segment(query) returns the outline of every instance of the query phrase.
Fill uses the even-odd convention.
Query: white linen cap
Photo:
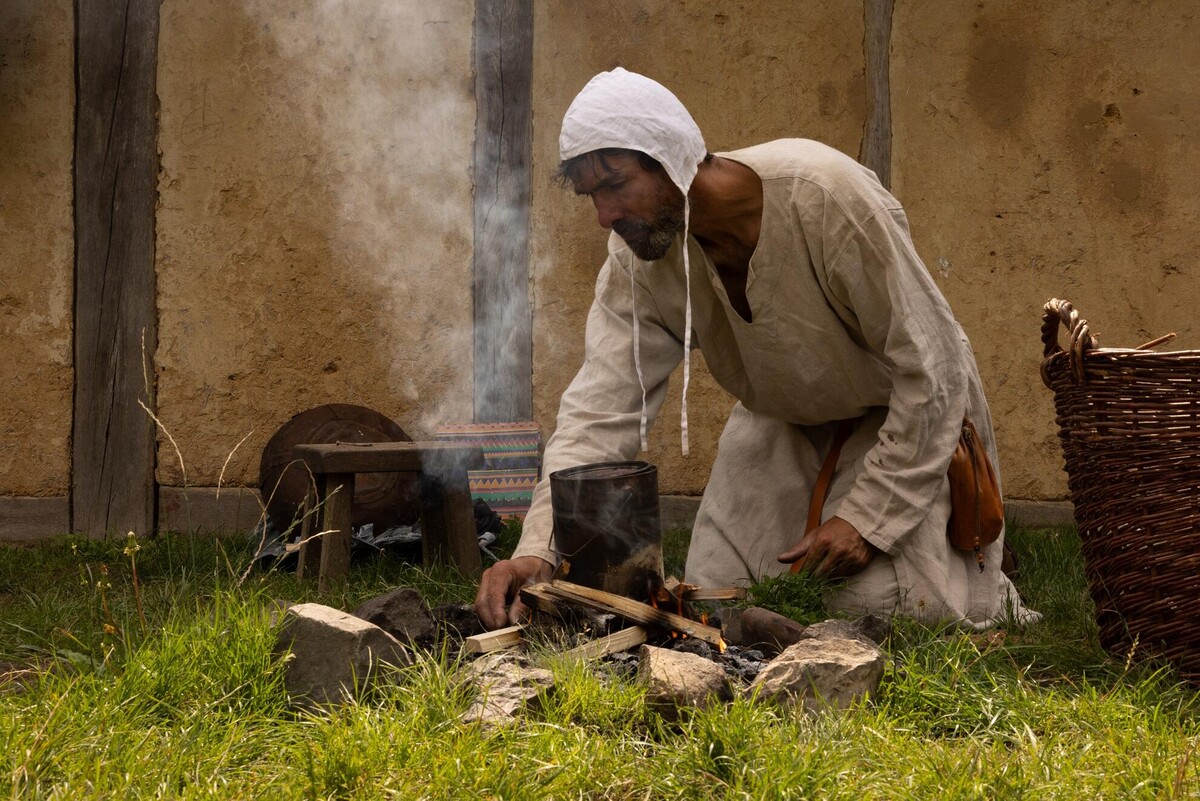
[[[690,267],[687,243],[690,212],[688,192],[707,151],[701,132],[691,115],[675,95],[656,81],[620,67],[594,76],[572,102],[564,117],[559,139],[560,159],[564,161],[598,150],[615,148],[639,151],[656,160],[684,197],[683,262],[687,291],[683,348],[684,369],[681,408],[681,449],[685,457],[689,452],[687,395],[690,381],[690,356],[692,317],[690,290]],[[642,374],[639,343],[640,333],[635,275],[631,272],[633,353],[635,368],[642,393],[642,406],[639,432],[642,451],[647,449],[647,391]]]
[[[564,161],[592,151],[608,148],[630,149],[646,153],[661,164],[669,177],[685,196],[707,151],[701,132],[690,114],[674,94],[653,79],[619,68],[596,75],[573,100],[564,117],[559,139],[560,159]]]

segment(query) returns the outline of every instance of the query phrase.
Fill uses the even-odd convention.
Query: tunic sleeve
[[[552,547],[552,517],[549,476],[552,472],[581,464],[632,459],[639,453],[642,391],[635,368],[631,279],[632,260],[627,251],[610,255],[599,276],[586,326],[584,363],[562,397],[555,431],[545,447],[541,480],[535,488],[515,556],[537,556],[555,565],[559,560]],[[683,357],[682,344],[664,325],[653,299],[640,282],[637,288],[636,308],[639,320],[639,350],[646,395],[648,425],[652,423],[665,398],[669,375]]]
[[[836,301],[851,311],[867,348],[880,357],[892,374],[892,388],[886,419],[855,483],[837,513],[873,544],[893,556],[902,546],[906,535],[917,529],[937,501],[960,430],[967,403],[967,378],[962,345],[950,308],[915,251],[902,209],[896,207],[881,209],[861,223],[850,225],[845,240],[826,262],[830,288]]]

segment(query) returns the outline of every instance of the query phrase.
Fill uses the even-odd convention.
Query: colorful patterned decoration
[[[483,469],[467,471],[473,499],[482,499],[501,517],[523,519],[530,505],[533,490],[539,479],[540,461],[540,432],[536,423],[530,422],[449,425],[440,427],[436,435],[436,440],[480,447],[483,453],[485,465]]]

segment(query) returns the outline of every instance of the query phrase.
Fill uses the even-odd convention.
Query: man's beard
[[[664,211],[649,222],[638,218],[625,218],[614,223],[613,228],[622,238],[638,258],[644,261],[654,261],[663,258],[668,252],[676,237],[684,228],[684,206],[681,202],[668,202]]]

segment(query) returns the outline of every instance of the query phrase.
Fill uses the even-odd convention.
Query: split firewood
[[[465,638],[463,649],[469,653],[483,654],[520,644],[523,640],[522,632],[526,626],[516,625]]]
[[[529,607],[538,611],[552,615],[561,619],[565,616],[564,611],[554,599],[543,589],[547,585],[541,584],[522,587],[519,591],[519,595],[522,601]]]
[[[533,589],[549,595],[552,599],[581,604],[601,611],[613,613],[638,624],[682,633],[720,647],[722,643],[720,630],[668,611],[658,609],[626,597],[558,580],[545,584],[534,585]]]
[[[672,596],[676,596],[680,594],[680,588],[690,588],[696,586],[687,584],[674,576],[668,576],[663,582],[662,589]]]
[[[736,587],[710,588],[696,587],[682,592],[683,601],[720,601],[741,600],[747,598],[747,592],[744,588]]]
[[[648,638],[648,633],[646,629],[640,626],[632,626],[622,630],[577,647],[566,652],[566,656],[587,660],[599,659],[614,653],[618,653],[640,645],[646,642]]]
[[[718,601],[741,600],[748,596],[745,588],[735,587],[707,588],[684,582],[673,576],[665,579],[661,589],[672,599],[686,601]],[[667,602],[660,592],[660,601]]]

